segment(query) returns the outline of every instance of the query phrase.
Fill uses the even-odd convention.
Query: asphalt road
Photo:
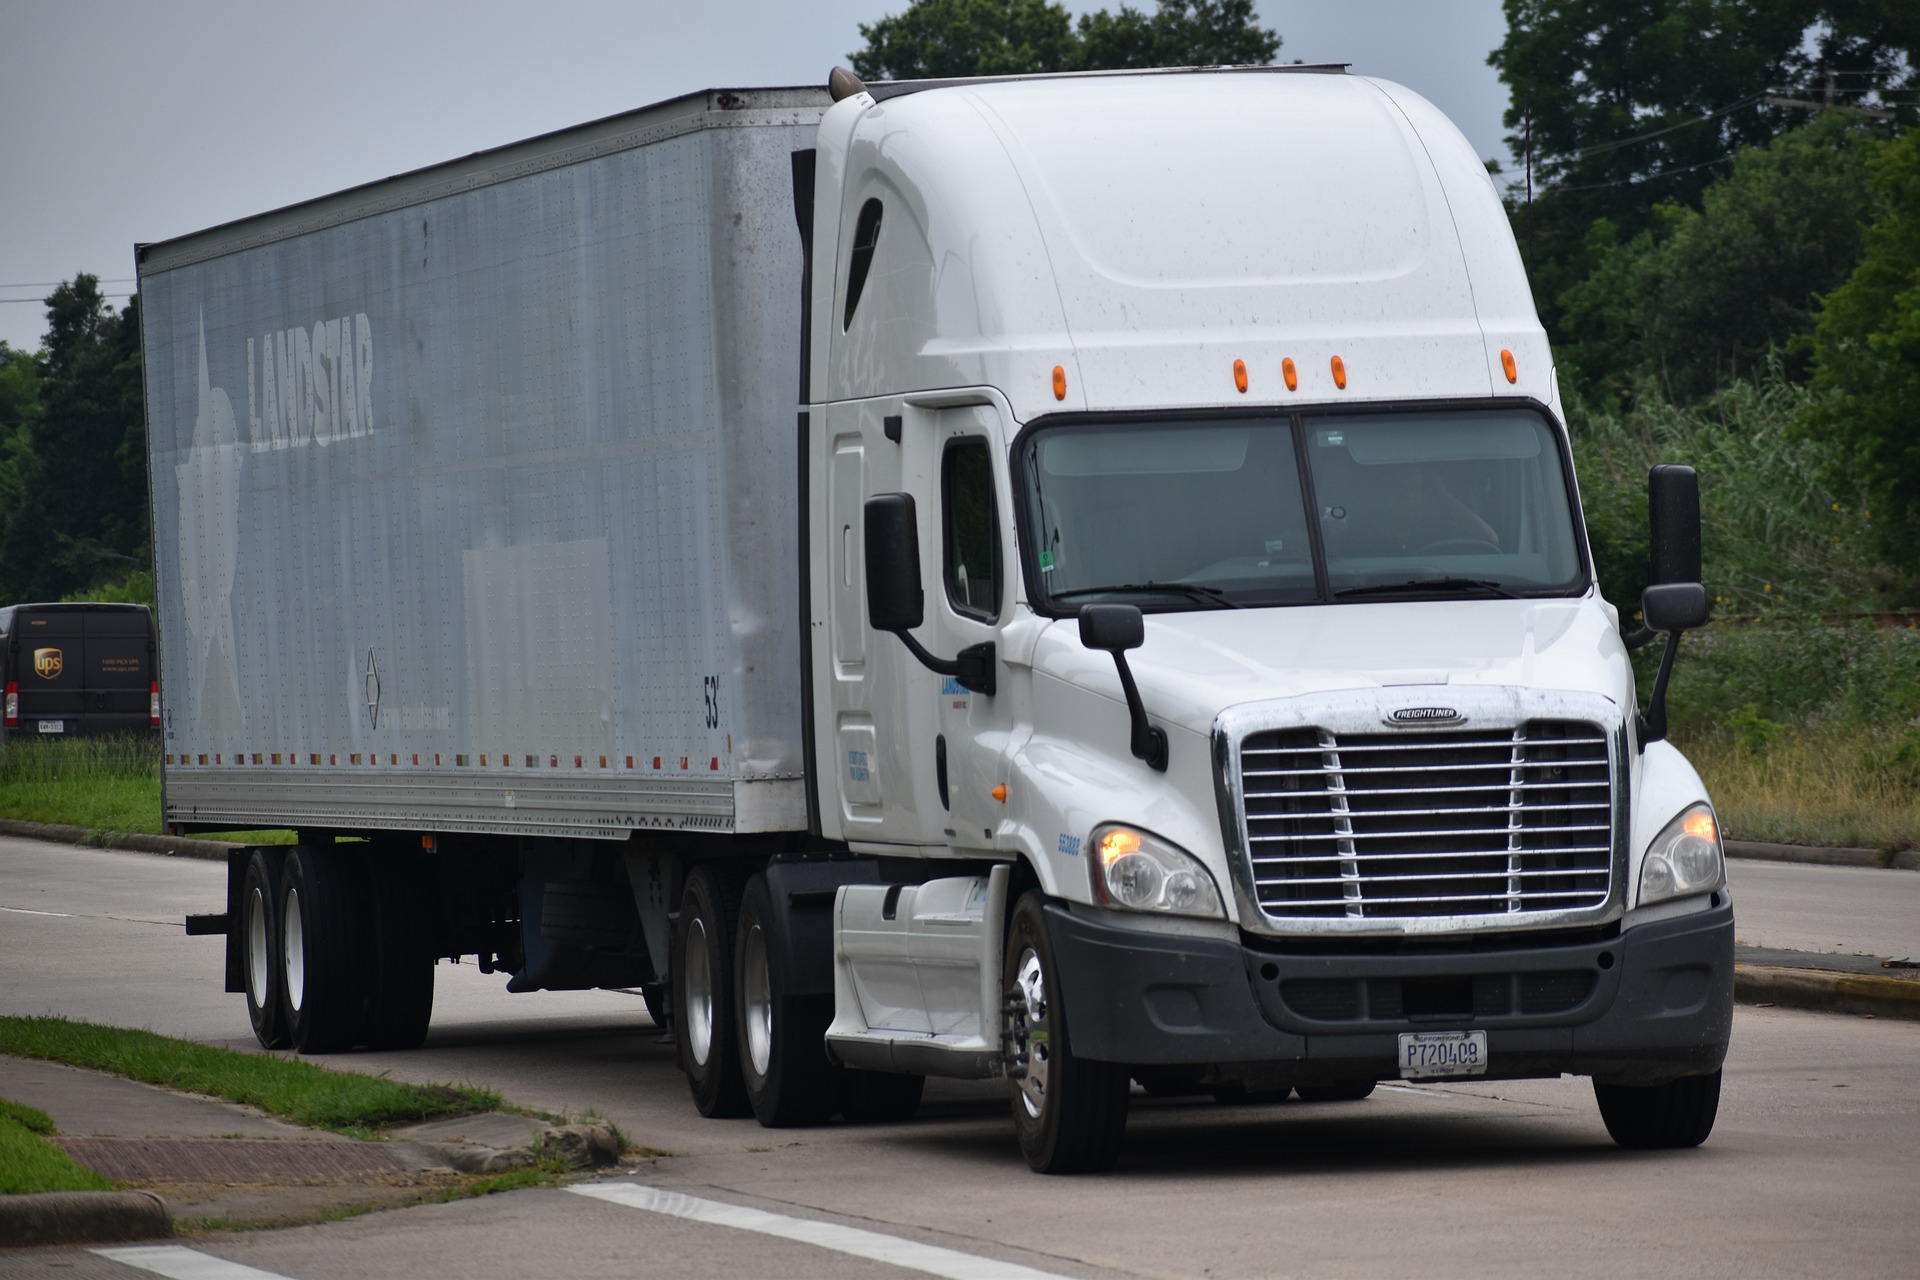
[[[1920,1220],[1911,1210],[1920,1105],[1912,1086],[1920,1024],[1742,1007],[1718,1127],[1704,1148],[1678,1153],[1623,1153],[1608,1141],[1583,1080],[1383,1088],[1363,1103],[1244,1107],[1138,1099],[1121,1168],[1102,1177],[1045,1180],[1025,1171],[996,1088],[936,1083],[913,1125],[784,1131],[700,1119],[637,998],[612,993],[506,996],[501,979],[443,964],[430,1043],[417,1053],[339,1055],[329,1064],[420,1080],[475,1081],[529,1107],[600,1114],[669,1156],[624,1169],[607,1181],[684,1192],[683,1207],[718,1203],[841,1228],[949,1251],[984,1277],[1019,1267],[1059,1276],[1633,1275],[1913,1275]],[[242,1001],[220,992],[220,939],[184,937],[180,917],[220,906],[222,866],[0,839],[0,1014],[56,1013],[251,1048]],[[294,1280],[387,1275],[909,1275],[915,1271],[808,1243],[556,1190],[529,1191],[283,1231],[224,1234],[189,1243],[211,1255]],[[1843,920],[1861,895],[1873,904],[1907,888],[1852,868],[1795,868],[1783,879],[1739,865],[1734,876],[1742,939],[1769,946],[1815,912]],[[122,1263],[70,1250],[59,1275],[134,1276]]]

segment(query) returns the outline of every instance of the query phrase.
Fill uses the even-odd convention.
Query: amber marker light
[[[1140,851],[1140,840],[1138,834],[1130,830],[1116,829],[1108,832],[1101,837],[1096,851],[1098,859],[1103,866],[1122,856]]]
[[[1235,386],[1239,392],[1244,394],[1248,388],[1248,376],[1244,359],[1235,359],[1233,366],[1233,374]]]
[[[1290,391],[1298,391],[1298,376],[1295,364],[1291,357],[1285,357],[1282,362],[1282,371],[1286,388]]]
[[[1517,383],[1517,365],[1511,350],[1503,349],[1500,354],[1501,364],[1506,380],[1511,384]]]
[[[1057,401],[1064,401],[1066,394],[1066,376],[1063,366],[1056,365],[1052,372],[1052,382],[1053,392]]]
[[[1346,370],[1343,359],[1338,355],[1334,355],[1330,362],[1333,379],[1337,388],[1344,390],[1347,385],[1347,379]]]
[[[1703,841],[1718,842],[1717,827],[1714,816],[1709,812],[1702,810],[1688,814],[1683,823],[1683,829],[1687,834]]]
[[[991,794],[995,800],[1003,804],[1006,803],[1008,793],[1005,784],[998,784],[993,789]]]

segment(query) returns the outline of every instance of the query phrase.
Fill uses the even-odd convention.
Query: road
[[[605,1115],[638,1141],[674,1154],[624,1169],[612,1180],[953,1251],[990,1276],[1017,1265],[1055,1276],[1525,1275],[1911,1276],[1920,1230],[1911,1206],[1920,1105],[1911,1086],[1920,1025],[1773,1009],[1740,1009],[1719,1126],[1704,1148],[1679,1153],[1623,1153],[1608,1142],[1584,1080],[1383,1088],[1364,1103],[1243,1107],[1138,1098],[1121,1169],[1100,1177],[1045,1180],[1025,1171],[995,1088],[936,1083],[913,1125],[778,1131],[700,1119],[637,998],[611,993],[507,997],[498,978],[443,964],[430,1043],[417,1053],[340,1055],[330,1066],[488,1085],[527,1107]],[[57,1013],[249,1048],[243,1004],[219,991],[220,939],[184,937],[179,918],[220,905],[222,866],[0,839],[0,1014]],[[400,1274],[523,1275],[910,1275],[916,1272],[803,1243],[546,1189],[282,1231],[224,1234],[193,1243],[211,1254],[296,1280]],[[1795,868],[1785,877],[1734,869],[1742,939],[1769,946],[1804,919],[1838,919],[1903,893],[1911,921],[1920,881],[1886,881],[1850,868]],[[139,1273],[75,1250],[60,1274],[130,1277]],[[1901,938],[1897,903],[1887,941]]]

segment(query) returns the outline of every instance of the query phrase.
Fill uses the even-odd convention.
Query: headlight
[[[1725,882],[1723,850],[1717,821],[1710,805],[1699,803],[1689,807],[1660,833],[1650,846],[1643,861],[1638,904],[1644,906],[1669,899],[1703,893],[1720,888]]]
[[[1225,914],[1218,890],[1208,870],[1192,855],[1148,833],[1127,826],[1103,825],[1092,832],[1090,869],[1096,898],[1101,904],[1132,910],[1196,916],[1220,917]]]

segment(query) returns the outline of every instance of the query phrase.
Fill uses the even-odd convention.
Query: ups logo
[[[34,671],[39,677],[50,680],[58,677],[64,669],[63,654],[62,650],[55,648],[42,648],[34,650]]]

